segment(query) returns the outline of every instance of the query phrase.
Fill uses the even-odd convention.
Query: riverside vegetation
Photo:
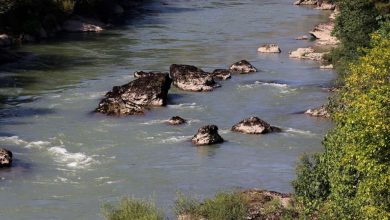
[[[90,27],[86,25],[83,31],[97,31],[102,29],[98,26],[103,26],[110,23],[115,23],[124,15],[125,9],[128,11],[136,7],[143,0],[115,0],[113,1],[101,0],[16,0],[0,0],[0,34],[7,34],[13,37],[12,43],[17,44],[26,41],[34,41],[45,38],[52,37],[60,31],[67,30],[66,26],[72,25],[75,26],[75,22],[63,26],[68,20],[98,24]]]
[[[325,149],[323,153],[303,156],[297,167],[297,178],[292,182],[294,190],[292,202],[288,209],[283,208],[281,201],[275,200],[263,206],[261,217],[254,219],[270,219],[269,210],[284,210],[282,215],[272,215],[273,219],[390,219],[390,98],[390,3],[386,0],[334,0],[341,13],[336,17],[334,35],[340,40],[340,44],[325,58],[335,66],[339,74],[337,85],[340,89],[330,100],[327,107],[335,124],[335,128],[327,134],[323,142]],[[212,199],[207,199],[202,203],[191,198],[179,197],[176,203],[176,213],[180,219],[244,219],[248,214],[248,201],[238,193],[219,193]],[[128,212],[129,208],[121,203],[122,212]],[[137,218],[141,219],[160,219],[158,218]],[[155,209],[149,209],[153,212],[158,213]],[[150,205],[143,204],[147,207],[155,207]],[[136,201],[128,200],[129,204]],[[124,219],[137,219],[135,218],[120,218]],[[107,218],[111,220],[118,218]]]

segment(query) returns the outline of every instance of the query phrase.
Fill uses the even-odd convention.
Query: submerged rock
[[[324,53],[318,53],[313,50],[315,49],[308,47],[310,48],[299,48],[296,50],[289,53],[289,57],[291,58],[302,59],[307,59],[317,61],[321,61],[323,58]]]
[[[157,74],[159,75],[148,76],[139,78],[124,85],[120,86],[114,86],[112,90],[106,94],[104,99],[100,103],[96,111],[110,115],[116,115],[118,116],[143,114],[145,109],[146,108],[152,106],[162,106],[166,105],[167,101],[167,95],[170,88],[171,80],[167,74]]]
[[[281,130],[282,129],[273,126],[257,117],[251,117],[243,120],[233,126],[231,130],[237,132],[239,132],[247,134],[263,134],[273,132],[280,132]]]
[[[333,69],[334,68],[333,64],[328,64],[330,65],[322,65],[321,64],[320,69]]]
[[[231,65],[229,69],[234,72],[237,73],[243,74],[253,72],[257,72],[257,69],[247,61],[245,60],[241,60]]]
[[[192,143],[196,145],[210,145],[224,142],[223,138],[218,134],[218,127],[215,125],[207,125],[200,128],[197,133],[192,139]]]
[[[305,35],[301,35],[303,36],[299,36],[294,39],[296,40],[308,40],[309,38],[309,36]]]
[[[231,78],[231,74],[230,70],[224,69],[217,69],[212,72],[212,75],[214,79],[222,80],[226,80]]]
[[[12,152],[6,149],[2,148],[0,148],[0,168],[5,167],[10,167],[12,165],[12,161],[13,157]]]
[[[11,45],[12,43],[12,38],[6,34],[0,34],[0,47],[7,47]]]
[[[103,27],[102,29],[103,24],[95,20],[91,19],[87,19],[80,17],[74,17],[69,20],[65,21],[62,27],[63,30],[69,32],[99,32],[103,31]]]
[[[5,49],[0,48],[0,64],[11,63],[11,62],[15,62],[21,58],[22,56],[19,54],[11,50]]]
[[[324,106],[320,106],[320,107],[309,109],[305,111],[305,114],[312,116],[317,117],[329,118],[330,116],[329,112],[328,112],[326,107]]]
[[[135,78],[148,77],[148,76],[163,75],[168,75],[168,73],[160,72],[153,72],[155,71],[150,72],[140,71],[135,71],[137,72],[133,72],[135,73],[133,74]]]
[[[175,116],[171,118],[168,120],[168,123],[171,125],[179,125],[183,124],[187,122],[186,120],[178,116]]]
[[[215,88],[221,86],[215,82],[211,74],[203,71],[203,70],[197,67],[189,65],[172,64],[170,67],[170,75],[173,81],[173,85],[183,90],[200,92],[201,91],[211,91]]]
[[[258,52],[265,53],[281,53],[281,50],[278,45],[274,44],[265,44],[258,48]]]

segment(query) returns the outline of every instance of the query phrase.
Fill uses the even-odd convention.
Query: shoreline
[[[114,1],[105,4],[107,10],[104,15],[100,16],[98,8],[85,8],[85,12],[76,12],[54,15],[60,18],[53,18],[54,20],[50,26],[45,28],[43,22],[45,21],[38,21],[43,24],[35,24],[30,31],[31,33],[27,33],[5,24],[7,22],[0,23],[0,64],[5,64],[15,62],[24,56],[24,55],[14,50],[26,44],[39,44],[39,42],[47,40],[54,40],[61,39],[61,35],[75,33],[98,33],[103,32],[108,29],[119,27],[127,20],[130,18],[136,18],[137,12],[147,0],[129,0],[127,1]],[[12,16],[12,11],[10,15],[4,14],[0,14],[0,18],[6,20],[10,19],[6,17]],[[19,21],[24,25],[27,25],[28,21]],[[53,16],[49,13],[45,18],[48,16]],[[65,18],[60,17],[65,16]]]

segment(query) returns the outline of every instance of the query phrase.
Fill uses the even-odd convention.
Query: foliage
[[[383,219],[390,218],[390,89],[390,35],[381,36],[378,31],[372,37],[371,49],[366,50],[366,55],[360,58],[356,64],[351,64],[345,82],[345,86],[340,95],[340,102],[344,105],[334,116],[336,125],[335,129],[325,139],[326,154],[331,190],[329,201],[330,206],[329,213],[331,217],[342,216],[347,219],[357,218],[372,219]]]
[[[338,49],[342,51],[343,55],[349,59],[353,59],[358,57],[358,54],[356,54],[357,49],[363,47],[369,46],[370,34],[378,28],[378,22],[376,18],[379,16],[379,11],[375,8],[375,4],[373,1],[365,0],[338,0],[337,2],[340,9],[340,13],[337,17],[335,23],[335,28],[334,33],[337,38],[341,41],[342,47]]]
[[[107,220],[163,220],[164,218],[160,211],[156,207],[154,203],[145,201],[141,201],[130,198],[123,198],[119,204],[117,208],[109,204],[104,205],[103,210],[103,214]]]
[[[0,15],[5,13],[10,10],[13,6],[15,2],[14,0],[0,0]]]
[[[220,219],[229,220],[244,220],[248,210],[248,202],[243,199],[239,193],[221,192],[216,194],[214,198],[204,200],[203,204],[193,198],[187,197],[180,195],[175,204],[176,208],[175,209],[177,215],[184,214],[192,216],[194,218],[203,217],[209,220],[222,220]]]
[[[302,210],[299,212],[304,216],[310,216],[314,215],[319,211],[320,207],[324,201],[328,198],[330,191],[325,161],[324,155],[318,154],[312,155],[303,155],[298,165],[296,170],[297,178],[292,183],[294,190],[295,194],[294,196],[298,203],[302,204]]]

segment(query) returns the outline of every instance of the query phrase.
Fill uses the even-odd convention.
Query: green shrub
[[[156,207],[154,203],[150,202],[137,200],[132,198],[123,198],[117,207],[115,207],[109,204],[105,204],[103,207],[103,214],[107,220],[163,220],[164,218],[162,214]]]
[[[302,204],[302,210],[300,211],[303,216],[309,216],[316,215],[324,201],[328,198],[330,192],[330,188],[328,180],[328,175],[324,159],[324,155],[320,154],[316,154],[312,155],[303,155],[297,167],[296,171],[297,177],[292,183],[295,193],[294,197],[298,203]]]

